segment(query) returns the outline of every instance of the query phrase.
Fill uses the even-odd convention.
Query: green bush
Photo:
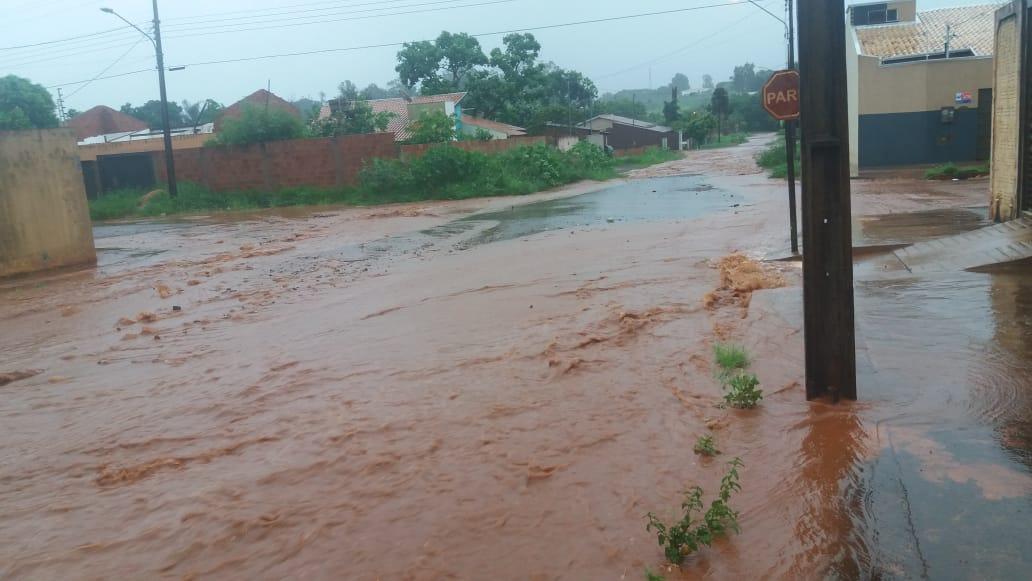
[[[226,118],[216,138],[217,145],[229,145],[236,146],[257,143],[300,138],[305,135],[305,127],[300,118],[286,111],[275,108],[267,108],[252,105],[244,107],[239,118]]]
[[[758,387],[759,383],[757,376],[753,374],[739,373],[732,376],[726,381],[725,386],[727,392],[725,395],[725,402],[732,407],[739,408],[751,408],[756,406],[763,397],[762,392]]]
[[[756,160],[757,165],[764,169],[768,170],[768,174],[772,178],[786,179],[788,174],[787,167],[787,148],[783,136],[770,143],[767,148],[757,155]],[[801,154],[799,141],[797,141],[794,161],[795,173],[797,177],[801,175]]]
[[[487,156],[482,153],[469,151],[447,145],[433,146],[423,155],[411,162],[411,171],[413,178],[417,184],[437,187],[457,182],[462,182],[474,180],[486,169],[488,162]]]
[[[737,457],[729,463],[728,473],[722,478],[718,497],[713,500],[700,521],[694,516],[705,508],[702,500],[703,490],[696,485],[685,492],[685,499],[681,506],[683,514],[679,521],[669,524],[662,522],[651,512],[646,515],[648,521],[646,531],[656,530],[658,543],[664,550],[664,554],[669,562],[676,565],[681,564],[686,556],[697,551],[702,546],[710,546],[714,540],[730,531],[739,532],[738,512],[730,508],[729,503],[732,494],[741,490],[738,469],[744,463]]]
[[[951,162],[928,169],[925,173],[925,179],[930,180],[948,180],[957,179],[964,180],[989,174],[990,170],[988,164],[984,164],[976,166],[958,167],[954,163]]]

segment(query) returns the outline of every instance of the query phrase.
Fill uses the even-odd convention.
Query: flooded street
[[[626,180],[528,196],[357,209],[325,209],[96,226],[99,267],[0,281],[0,373],[29,373],[0,387],[0,578],[643,579],[646,567],[669,578],[1029,578],[1032,565],[1032,265],[913,274],[886,251],[863,256],[855,265],[859,403],[836,405],[804,402],[801,278],[797,262],[769,262],[772,287],[739,297],[722,290],[716,261],[737,251],[758,259],[782,255],[788,246],[784,185],[757,172],[751,158],[766,139],[758,138],[739,148],[694,152],[683,160],[633,173]],[[924,183],[904,179],[854,182],[856,244],[878,246],[922,241],[984,226],[985,181]],[[650,511],[670,520],[689,485],[701,485],[709,500],[732,457],[741,457],[740,532],[670,569],[643,518]],[[731,341],[747,347],[766,397],[756,410],[724,409],[712,362],[713,343]],[[694,441],[710,432],[723,454],[710,459],[692,453]]]

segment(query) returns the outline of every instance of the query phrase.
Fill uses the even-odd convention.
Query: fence
[[[547,138],[543,136],[519,136],[502,140],[482,141],[463,141],[451,142],[449,146],[471,151],[476,151],[484,153],[496,153],[519,147],[529,146],[547,143]],[[415,144],[413,145],[399,145],[399,153],[402,158],[422,156],[431,148],[441,144]]]

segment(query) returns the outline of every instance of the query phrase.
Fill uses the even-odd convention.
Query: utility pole
[[[791,251],[793,255],[799,255],[798,240],[798,231],[796,201],[796,184],[795,167],[796,121],[789,120],[785,122],[786,154],[787,158],[787,176],[789,196]],[[787,0],[788,20],[787,24],[788,46],[788,58],[787,67],[790,71],[795,69],[795,52],[794,48],[795,38],[794,0]]]
[[[824,0],[799,0],[800,88],[800,106],[802,137],[803,238],[805,247],[803,262],[804,335],[806,368],[806,396],[808,400],[829,395],[834,402],[841,398],[856,399],[856,379],[848,125],[844,3]]]
[[[153,12],[154,42],[156,49],[160,96],[162,106],[161,108],[163,127],[163,134],[166,163],[166,171],[170,198],[175,198],[178,194],[177,183],[175,173],[173,149],[169,116],[165,77],[165,71],[157,0],[152,0]]]
[[[62,89],[58,87],[57,91],[58,95],[57,103],[59,116],[59,119],[62,125],[66,122],[66,114],[63,99]]]
[[[952,32],[952,28],[951,24],[947,23],[946,26],[946,30],[944,48],[944,53],[945,59],[949,59],[950,55],[950,51],[951,41],[954,36]]]
[[[160,30],[160,24],[157,0],[152,0],[153,10],[153,37],[125,18],[110,8],[104,7],[100,11],[111,14],[122,20],[142,34],[151,41],[155,48],[159,81],[159,86],[166,167],[166,175],[168,182],[169,195],[173,198],[177,197],[178,191],[175,172],[170,123],[168,112],[168,105],[165,78],[165,70]]]

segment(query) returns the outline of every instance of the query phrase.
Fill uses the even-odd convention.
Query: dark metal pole
[[[154,38],[156,51],[160,93],[162,122],[163,126],[166,167],[169,194],[173,199],[178,195],[178,191],[175,173],[173,149],[169,116],[165,77],[165,70],[160,29],[160,25],[157,0],[153,0],[153,14]]]
[[[795,133],[797,121],[790,120],[785,122],[785,129],[787,164],[787,174],[790,209],[790,223],[791,251],[793,255],[798,255],[799,251],[798,244],[798,231],[796,201],[795,150],[796,137]],[[794,0],[787,0],[788,8],[788,70],[795,69],[794,30]]]
[[[799,65],[801,80],[800,98],[802,141],[803,242],[804,324],[807,400],[829,395],[833,401],[843,398],[856,400],[856,378],[849,167],[849,155],[844,3],[824,0],[799,0]]]

